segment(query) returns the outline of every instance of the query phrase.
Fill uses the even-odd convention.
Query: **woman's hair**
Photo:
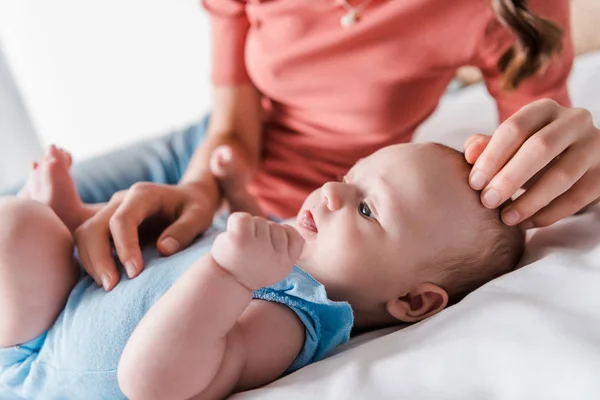
[[[516,88],[524,79],[533,75],[549,61],[553,55],[560,53],[562,49],[562,29],[552,21],[538,16],[529,11],[526,5],[526,0],[491,0],[492,9],[501,22],[510,28],[517,35],[517,42],[501,58],[498,62],[498,68],[503,73],[502,88],[508,90]]]

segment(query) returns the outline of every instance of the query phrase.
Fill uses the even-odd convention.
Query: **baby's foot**
[[[25,185],[18,194],[19,197],[35,200],[51,207],[58,216],[72,232],[81,224],[84,210],[84,206],[78,194],[69,171],[72,163],[72,159],[69,153],[52,145],[39,162],[34,162],[31,173]]]
[[[248,191],[247,186],[250,180],[250,174],[247,167],[243,163],[241,159],[231,147],[224,145],[218,147],[212,152],[209,164],[211,171],[216,178],[229,204],[230,212],[243,211],[247,212],[253,215],[262,216],[262,212],[256,201]]]

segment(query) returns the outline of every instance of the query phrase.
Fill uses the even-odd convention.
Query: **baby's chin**
[[[313,254],[314,246],[310,243],[305,242],[303,248],[302,252],[296,263],[299,267],[310,273],[309,269],[310,270],[314,270],[318,264],[314,259]]]

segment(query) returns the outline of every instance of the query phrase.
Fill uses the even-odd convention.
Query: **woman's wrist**
[[[183,179],[179,182],[178,186],[189,192],[195,198],[202,198],[206,202],[205,206],[214,213],[218,208],[223,198],[216,180],[211,174],[206,174],[207,175],[201,179],[189,180]]]

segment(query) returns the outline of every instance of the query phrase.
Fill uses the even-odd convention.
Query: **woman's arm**
[[[254,169],[258,163],[260,151],[262,123],[261,118],[260,97],[250,80],[245,65],[245,51],[247,35],[250,27],[245,9],[245,2],[234,0],[202,0],[202,5],[210,16],[212,47],[212,59],[213,105],[208,130],[208,137],[205,143],[196,151],[182,180],[183,184],[193,183],[203,187],[209,185],[212,194],[216,197],[216,186],[208,168],[208,161],[213,150],[218,146],[229,144],[242,155],[248,167]]]
[[[188,185],[197,185],[204,188],[208,186],[216,198],[218,193],[216,182],[209,169],[209,162],[210,156],[214,149],[222,145],[228,145],[235,149],[245,167],[250,170],[254,170],[258,166],[262,144],[262,127],[260,97],[257,91],[251,83],[223,86],[214,86],[213,91],[213,97],[212,101],[213,107],[208,126],[207,139],[196,150],[180,183]]]

